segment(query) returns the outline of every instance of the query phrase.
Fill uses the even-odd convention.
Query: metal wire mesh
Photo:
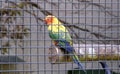
[[[97,70],[97,74],[102,74],[104,74],[100,71],[103,70],[103,69],[99,63],[101,61],[105,61],[108,65],[110,70],[119,74],[120,72],[120,67],[119,69],[120,61],[119,63],[120,55],[120,50],[119,46],[120,40],[119,42],[120,32],[119,34],[120,26],[120,1],[118,0],[5,0],[1,0],[0,3],[0,53],[0,74],[96,74],[93,70]],[[91,73],[90,71],[86,73],[77,72],[77,66],[72,61],[68,61],[68,58],[62,56],[69,54],[63,54],[60,50],[56,50],[56,47],[50,47],[54,44],[53,43],[49,36],[49,33],[47,29],[48,26],[44,23],[44,18],[48,15],[53,15],[57,17],[60,21],[69,31],[72,38],[73,44],[74,42],[73,46],[79,57],[83,62],[82,63],[86,71],[87,70],[91,70]],[[59,60],[61,59],[61,56],[63,60]],[[76,70],[76,73],[73,71]],[[110,72],[113,74],[115,73]]]

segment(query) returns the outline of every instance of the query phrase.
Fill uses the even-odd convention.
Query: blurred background
[[[43,20],[47,15],[53,15],[59,18],[60,21],[66,26],[70,33],[74,43],[77,44],[92,44],[90,45],[97,44],[102,44],[107,45],[105,44],[115,45],[119,45],[120,43],[120,1],[118,0],[1,0],[0,3],[0,56],[0,74],[31,74],[67,74],[67,71],[75,68],[78,67],[71,62],[70,62],[59,64],[51,64],[48,59],[48,50],[52,43],[51,39],[50,39],[48,34],[47,27],[44,23]],[[100,69],[102,68],[100,64],[98,63],[99,59],[98,61],[83,61],[82,63],[85,67],[87,69]],[[115,72],[119,72],[119,67],[120,63],[118,58],[118,60],[111,60],[109,61],[105,60],[109,66],[110,69]],[[120,51],[119,49],[118,47],[118,51]]]

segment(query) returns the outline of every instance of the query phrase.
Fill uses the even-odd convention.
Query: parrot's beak
[[[47,23],[45,19],[44,18],[43,21],[46,25]]]

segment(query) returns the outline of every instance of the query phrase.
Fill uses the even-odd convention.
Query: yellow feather
[[[69,32],[68,31],[63,25],[49,25],[48,28],[49,31],[55,32],[59,32],[61,30],[65,32]]]
[[[63,26],[65,25],[61,25],[63,24],[54,16],[53,15],[53,20],[52,24],[48,26],[48,30],[54,32],[59,32],[61,30],[64,32],[68,32],[68,30]],[[72,40],[68,41],[70,42],[70,45],[72,45]],[[65,34],[64,36],[66,36]]]
[[[69,32],[67,30],[58,19],[57,19],[54,15],[52,24],[48,26],[48,30],[52,30],[54,32],[59,32],[59,30],[61,30],[65,32]]]

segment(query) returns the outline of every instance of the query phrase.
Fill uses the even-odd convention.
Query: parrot
[[[78,57],[75,51],[74,50],[73,46],[72,48],[73,41],[72,43],[72,39],[70,35],[70,34],[67,29],[59,20],[56,16],[51,15],[47,15],[44,20],[45,23],[48,27],[47,26],[48,30],[49,36],[52,40],[54,45],[64,49],[66,51],[70,54],[73,54],[71,56],[74,62],[74,63],[78,65],[78,69],[82,69],[85,73],[85,70]]]

